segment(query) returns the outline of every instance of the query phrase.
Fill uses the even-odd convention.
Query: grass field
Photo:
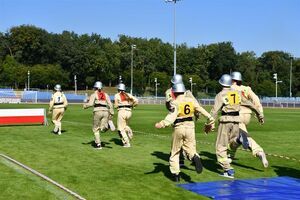
[[[96,150],[92,148],[93,136],[91,129],[92,125],[92,110],[83,110],[80,105],[70,105],[63,119],[63,134],[60,136],[52,134],[53,125],[45,126],[10,126],[0,127],[0,152],[9,156],[42,173],[61,184],[88,199],[207,199],[201,196],[177,187],[175,183],[170,180],[168,161],[171,139],[171,128],[158,130],[154,128],[154,123],[166,116],[166,111],[163,105],[141,105],[134,110],[130,124],[135,133],[131,148],[123,148],[117,132],[107,132],[101,135],[105,146],[102,150]],[[270,168],[264,169],[260,161],[249,152],[238,150],[237,155],[238,160],[234,161],[233,166],[236,171],[236,179],[245,179],[263,177],[288,176],[300,178],[300,155],[299,146],[300,132],[299,128],[300,110],[286,109],[265,109],[265,125],[260,126],[253,117],[249,131],[254,138],[264,149],[267,153],[295,158],[295,160],[272,156],[268,156]],[[0,199],[72,199],[73,197],[50,184],[0,157]],[[221,171],[216,162],[214,144],[216,136],[216,132],[206,136],[202,132],[204,119],[197,124],[197,149],[202,158],[205,169],[201,174],[197,174],[190,162],[186,161],[186,167],[182,169],[182,176],[181,183],[227,180],[217,175]],[[7,105],[1,104],[0,108],[28,108],[47,107],[47,105]]]

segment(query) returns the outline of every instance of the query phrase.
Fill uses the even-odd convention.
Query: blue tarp
[[[257,179],[237,180],[232,180],[209,182],[196,183],[184,184],[177,185],[185,189],[207,197],[216,199],[225,200],[241,200],[245,199],[250,200],[275,199],[289,200],[290,199],[300,199],[300,179],[288,177],[275,177],[273,178],[261,178]]]

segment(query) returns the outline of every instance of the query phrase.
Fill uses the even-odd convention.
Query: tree
[[[44,30],[40,28],[33,26],[25,25],[21,25],[23,26],[15,27],[11,28],[9,32],[9,42],[12,54],[14,55],[18,62],[31,65],[33,64],[40,63],[42,64],[51,62],[48,55],[52,55],[50,48],[50,35]]]

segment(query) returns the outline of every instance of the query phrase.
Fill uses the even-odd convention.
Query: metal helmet
[[[125,91],[126,90],[125,85],[126,84],[120,83],[118,86],[118,90],[123,91]]]
[[[232,79],[230,75],[228,74],[223,74],[219,80],[219,82],[222,86],[229,87],[232,85]]]
[[[234,71],[236,72],[232,72],[231,75],[232,80],[241,81],[242,81],[242,76],[240,72]]]
[[[54,90],[59,91],[61,91],[61,85],[60,84],[56,84],[54,88]]]
[[[94,85],[94,88],[99,89],[99,90],[102,89],[103,85],[102,86],[102,82],[98,81],[96,81]]]
[[[183,80],[182,75],[178,74],[175,74],[171,80],[172,85],[173,84],[182,83],[183,82],[182,78]]]
[[[174,84],[172,87],[172,91],[175,93],[184,93],[186,91],[185,87],[183,83],[176,83],[178,84]]]

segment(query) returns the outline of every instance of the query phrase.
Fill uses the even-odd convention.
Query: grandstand
[[[9,88],[3,88],[1,89],[0,90],[0,103],[20,103],[21,101],[21,100],[16,94],[13,89]]]
[[[0,88],[0,103],[48,103],[50,100],[52,93],[47,91],[14,91],[13,89],[9,88]],[[86,95],[77,94],[71,93],[65,93],[67,100],[71,103],[82,103],[86,99]]]

